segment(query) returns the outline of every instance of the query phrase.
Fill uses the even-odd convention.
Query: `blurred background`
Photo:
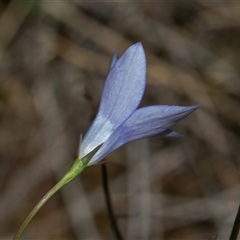
[[[192,105],[201,103],[202,107],[172,128],[186,135],[181,139],[153,138],[130,143],[117,150],[106,158],[112,202],[118,225],[124,239],[214,239],[216,235],[221,240],[229,237],[240,199],[240,154],[239,150],[240,124],[240,3],[227,1],[168,2],[134,1],[6,1],[0,1],[0,239],[11,239],[25,218],[40,199],[63,176],[77,156],[80,133],[85,134],[97,111],[101,93],[113,52],[117,47],[119,56],[133,43],[141,41],[146,49],[148,78],[146,91],[141,106],[157,104]],[[107,212],[102,187],[101,164],[86,169],[80,176],[54,196],[38,213],[25,231],[22,239],[114,239]]]

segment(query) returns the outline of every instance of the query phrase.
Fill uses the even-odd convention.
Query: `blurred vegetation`
[[[145,48],[148,64],[147,88],[141,105],[164,104],[187,105],[201,103],[201,108],[173,128],[185,134],[184,139],[168,139],[154,138],[135,142],[128,144],[107,157],[111,195],[117,220],[124,239],[214,239],[216,235],[221,239],[228,239],[240,199],[240,155],[239,151],[240,123],[240,75],[240,3],[235,1],[212,2],[201,1],[193,2],[144,2],[122,1],[115,2],[101,1],[6,1],[0,1],[0,180],[0,233],[1,239],[10,239],[30,211],[45,193],[61,178],[77,155],[80,134],[86,132],[97,110],[102,89],[113,51],[117,48],[120,56],[131,44],[141,40]],[[88,169],[77,179],[50,200],[36,216],[27,229],[23,238],[30,239],[114,239],[110,226],[102,191],[100,165]]]

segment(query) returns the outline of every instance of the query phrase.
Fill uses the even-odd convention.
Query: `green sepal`
[[[100,148],[102,145],[102,144],[98,146],[93,150],[81,159],[82,158],[77,158],[74,162],[72,166],[69,170],[65,175],[61,181],[62,182],[65,184],[69,183],[71,181],[77,177],[88,165],[89,162],[95,154]]]

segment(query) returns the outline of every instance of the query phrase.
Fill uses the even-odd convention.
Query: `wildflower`
[[[110,153],[124,144],[131,141],[154,136],[162,136],[177,137],[182,135],[169,129],[174,124],[194,111],[199,106],[178,106],[156,105],[137,109],[141,101],[146,85],[146,60],[144,50],[141,43],[137,43],[128,48],[126,52],[118,60],[115,52],[113,57],[108,75],[105,84],[100,105],[99,111],[92,125],[83,140],[80,146],[79,156],[74,162],[71,167],[63,177],[40,201],[34,208],[27,217],[16,233],[14,240],[19,240],[24,230],[27,226],[34,216],[50,197],[60,189],[78,176],[86,167],[97,163]]]
[[[118,60],[115,52],[113,57],[108,75],[105,84],[102,95],[99,111],[92,125],[85,136],[80,146],[79,153],[80,160],[99,146],[98,150],[87,164],[92,165],[99,162],[111,152],[128,142],[148,137],[158,136],[178,137],[182,135],[169,129],[174,124],[178,121],[184,118],[198,108],[198,105],[194,106],[179,106],[157,105],[145,107],[137,109],[142,99],[146,84],[146,59],[144,50],[141,43],[137,43],[128,48],[124,54]]]

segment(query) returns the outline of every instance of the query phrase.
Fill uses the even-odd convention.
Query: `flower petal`
[[[161,133],[156,135],[157,138],[157,136],[162,137],[171,137],[180,138],[184,136],[183,134],[176,132],[170,129],[166,129],[165,131],[161,132]]]
[[[110,65],[110,68],[112,68],[117,61],[118,60],[117,57],[117,48],[114,52]]]
[[[152,106],[141,108],[135,111],[133,115],[123,123],[120,127],[122,132],[124,132],[124,138],[122,141],[126,142],[127,141],[131,141],[160,134],[165,131],[170,127],[180,120],[187,116],[200,106],[175,106],[159,105],[155,105],[157,106]]]
[[[142,98],[145,89],[146,81],[146,60],[144,50],[141,43],[137,43],[129,48],[127,50],[123,55],[114,65],[111,69],[109,73],[104,87],[99,111],[99,115],[101,115],[109,120],[118,126],[130,116],[137,108]]]
[[[84,138],[80,148],[80,157],[83,157],[107,139],[117,127],[121,125],[137,108],[142,98],[145,89],[146,81],[146,60],[144,50],[141,43],[137,43],[128,48],[124,54],[115,62],[115,57],[113,57],[115,63],[112,66],[107,77],[103,91],[102,97],[98,114],[89,130]]]
[[[106,156],[111,152],[128,142],[135,140],[141,139],[146,137],[159,136],[179,137],[179,134],[169,129],[173,124],[187,116],[199,107],[199,105],[187,107],[175,106],[157,105],[159,106],[151,106],[138,109],[120,126],[116,129],[90,161],[89,164],[90,165],[94,164],[102,159]]]

